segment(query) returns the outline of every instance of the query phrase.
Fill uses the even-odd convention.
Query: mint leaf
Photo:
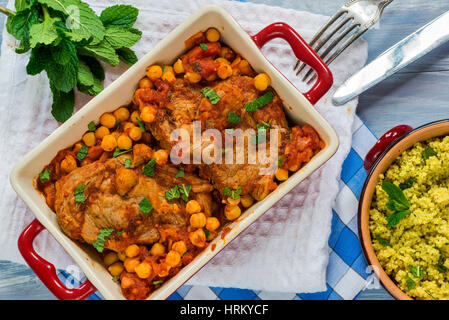
[[[413,266],[409,265],[408,268],[412,274],[415,278],[422,278],[423,274],[423,270],[422,267],[418,266]]]
[[[247,112],[252,112],[256,111],[269,103],[273,101],[273,93],[270,91],[265,94],[254,101],[249,103],[245,105],[245,108]]]
[[[175,176],[175,178],[181,178],[185,176],[184,168],[182,167],[180,167],[178,172]]]
[[[101,20],[89,6],[88,4],[77,0],[37,0],[41,3],[58,12],[62,13],[67,20],[67,24],[70,31],[65,34],[74,42],[80,42],[88,39],[92,45],[100,43],[104,37],[105,29]]]
[[[85,201],[85,195],[84,191],[85,189],[85,185],[83,184],[80,185],[75,188],[74,196],[75,194],[75,202],[80,203],[84,203]]]
[[[400,188],[390,182],[384,181],[382,183],[382,188],[388,195],[390,199],[395,201],[407,209],[410,208],[410,204],[408,200],[406,198],[403,192]]]
[[[157,281],[153,281],[153,285],[159,285],[164,283],[164,281],[163,280],[159,280]]]
[[[410,278],[408,272],[405,277],[406,283],[409,291],[410,290],[411,290],[415,288],[416,286],[416,284],[414,280]]]
[[[150,177],[154,177],[155,173],[154,168],[156,163],[156,159],[154,158],[148,162],[144,167],[143,170],[143,174]]]
[[[91,132],[95,132],[96,130],[96,125],[94,121],[91,121],[88,125],[88,130]]]
[[[79,48],[78,51],[79,54],[91,57],[94,57],[106,62],[113,66],[119,65],[119,57],[114,48],[106,41],[104,40],[99,43],[95,45],[88,45],[84,47]]]
[[[77,56],[73,56],[71,62],[65,65],[61,65],[57,63],[52,63],[46,66],[47,75],[49,79],[51,84],[58,90],[67,93],[77,86],[78,70],[78,65],[79,61]]]
[[[180,184],[182,185],[178,185],[178,188],[182,199],[186,202],[190,201],[189,200],[189,194],[192,188],[192,186],[190,185]]]
[[[48,65],[53,62],[50,48],[38,46],[40,47],[33,48],[31,51],[30,57],[26,70],[29,75],[36,75],[40,73],[47,68]]]
[[[51,112],[55,119],[60,122],[64,122],[70,118],[73,113],[74,109],[74,94],[73,90],[67,93],[57,90],[51,83],[50,87],[53,95],[53,99],[52,110]]]
[[[402,190],[408,189],[412,187],[415,182],[416,184],[417,180],[417,179],[413,177],[411,178],[409,178],[406,182],[399,185],[399,188]]]
[[[228,187],[224,187],[223,190],[223,195],[230,197],[230,198],[235,200],[240,198],[241,193],[243,188],[239,187],[237,189],[233,190],[232,189]]]
[[[141,211],[144,215],[148,214],[153,210],[153,206],[150,201],[146,198],[144,198],[139,204],[140,209]]]
[[[390,243],[386,240],[382,238],[381,238],[379,234],[375,234],[375,236],[379,243],[385,246],[387,246],[392,247],[391,243]]]
[[[132,164],[132,160],[128,158],[129,159],[125,159],[125,168],[131,168]]]
[[[115,5],[104,9],[101,13],[100,18],[105,27],[116,26],[124,28],[128,28],[133,26],[137,18],[139,11],[138,9],[130,5]]]
[[[104,70],[102,66],[96,58],[86,56],[82,56],[81,58],[80,56],[80,60],[83,60],[89,67],[91,71],[95,78],[100,79],[98,80],[103,81],[105,78],[105,74]]]
[[[58,18],[53,18],[48,15],[42,23],[33,24],[30,29],[30,47],[33,48],[39,44],[48,45],[52,44],[60,37],[56,29],[56,23],[61,20]]]
[[[241,121],[241,120],[239,116],[233,112],[232,111],[228,113],[228,120],[230,123],[234,123],[234,124],[242,122]]]
[[[46,170],[39,174],[39,179],[41,183],[45,183],[49,181],[50,181],[51,174],[51,170],[47,168]]]
[[[388,222],[387,226],[390,227],[396,227],[402,219],[406,217],[410,212],[410,210],[406,210],[404,211],[396,212],[388,217],[387,218],[387,222]]]
[[[171,189],[167,191],[166,190],[165,196],[167,200],[179,199],[181,195],[180,196],[180,192],[178,186],[176,186]]]
[[[15,15],[9,16],[7,20],[6,27],[7,31],[12,35],[18,40],[21,41],[21,46],[15,51],[18,53],[23,53],[27,52],[30,48],[30,29],[32,25],[38,22],[39,15],[39,11],[35,7],[32,7],[17,11]]]
[[[94,85],[94,76],[91,71],[88,65],[84,61],[80,60],[79,62],[78,75],[77,77],[78,81],[81,85],[90,87]]]
[[[208,51],[208,46],[206,44],[202,43],[199,45],[202,50],[204,51]]]
[[[115,51],[118,55],[120,60],[126,64],[130,66],[131,66],[137,62],[139,60],[138,59],[135,53],[131,49],[127,48],[121,48]]]
[[[52,50],[52,57],[55,62],[61,65],[66,65],[73,62],[78,60],[76,48],[74,44],[70,41],[66,39],[62,39],[57,46],[53,47],[52,46],[51,52]]]
[[[104,251],[104,247],[107,236],[108,237],[116,230],[112,229],[101,229],[98,234],[97,236],[97,240],[94,242],[92,244],[95,249],[97,249],[97,251],[101,253]]]
[[[427,149],[422,152],[422,156],[425,163],[430,157],[434,156],[437,156],[437,153],[431,148],[429,148]]]
[[[203,89],[202,88],[201,93],[207,98],[208,98],[211,103],[212,104],[214,105],[218,103],[221,99],[218,95],[213,89],[207,87]]]
[[[143,122],[138,118],[136,118],[136,122],[137,121],[140,128],[142,132],[146,132],[145,126]]]
[[[279,167],[283,167],[285,163],[284,159],[281,155],[278,159],[278,165]]]
[[[92,86],[85,86],[79,83],[78,84],[77,86],[79,91],[83,93],[88,95],[95,96],[99,94],[100,92],[104,90],[104,88],[100,80],[96,78],[94,78],[94,82]]]
[[[132,152],[133,149],[125,150],[121,150],[118,148],[116,148],[113,154],[113,158],[115,158],[122,155]]]
[[[76,156],[79,161],[81,161],[87,156],[88,152],[88,147],[85,145],[83,145],[80,149]]]
[[[257,126],[257,130],[267,130],[271,128],[271,125],[263,121],[262,121],[258,123]]]
[[[120,280],[120,276],[116,276],[112,278],[112,281],[116,282]]]
[[[141,35],[132,32],[123,28],[116,26],[112,26],[105,29],[105,39],[114,49],[118,49],[126,47],[131,47],[141,39]]]

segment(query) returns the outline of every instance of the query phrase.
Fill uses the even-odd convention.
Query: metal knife
[[[390,48],[373,61],[353,75],[338,88],[333,97],[333,103],[336,105],[342,105],[349,101],[398,71],[431,51],[449,40],[449,11],[448,11]]]

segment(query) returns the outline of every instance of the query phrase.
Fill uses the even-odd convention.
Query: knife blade
[[[431,51],[449,40],[449,10],[437,18],[407,37],[390,48],[347,80],[338,88],[333,97],[333,103],[336,105],[342,105],[356,97],[362,93],[398,71]]]

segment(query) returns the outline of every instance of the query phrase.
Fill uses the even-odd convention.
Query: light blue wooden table
[[[359,102],[358,115],[378,137],[391,128],[399,124],[408,124],[415,127],[432,121],[449,118],[449,42],[412,65],[373,88],[361,96]],[[449,9],[449,0],[434,0],[425,2],[417,0],[395,0],[392,4],[387,8],[381,20],[378,28],[368,31],[363,38],[369,42],[369,61],[389,47],[426,23]],[[31,270],[24,266],[0,260],[0,299],[54,299],[53,295],[45,288]],[[345,0],[251,0],[252,2],[263,3],[301,10],[305,10],[320,14],[331,15],[343,4]],[[382,289],[365,291],[358,299],[391,299],[390,295]],[[3,26],[4,17],[0,17],[0,26]],[[7,0],[0,0],[0,5],[5,5]]]

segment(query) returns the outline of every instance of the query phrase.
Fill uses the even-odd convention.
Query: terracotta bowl
[[[372,266],[384,287],[396,298],[402,300],[413,300],[409,296],[400,289],[386,273],[380,264],[373,249],[371,236],[369,228],[369,213],[373,196],[379,175],[385,172],[396,159],[405,151],[417,143],[441,136],[449,135],[449,120],[444,120],[427,124],[414,130],[410,126],[404,125],[398,126],[389,131],[383,136],[379,140],[367,155],[365,161],[365,168],[368,172],[368,176],[364,185],[360,198],[358,215],[359,227],[359,233],[363,251],[367,260],[368,264]]]

